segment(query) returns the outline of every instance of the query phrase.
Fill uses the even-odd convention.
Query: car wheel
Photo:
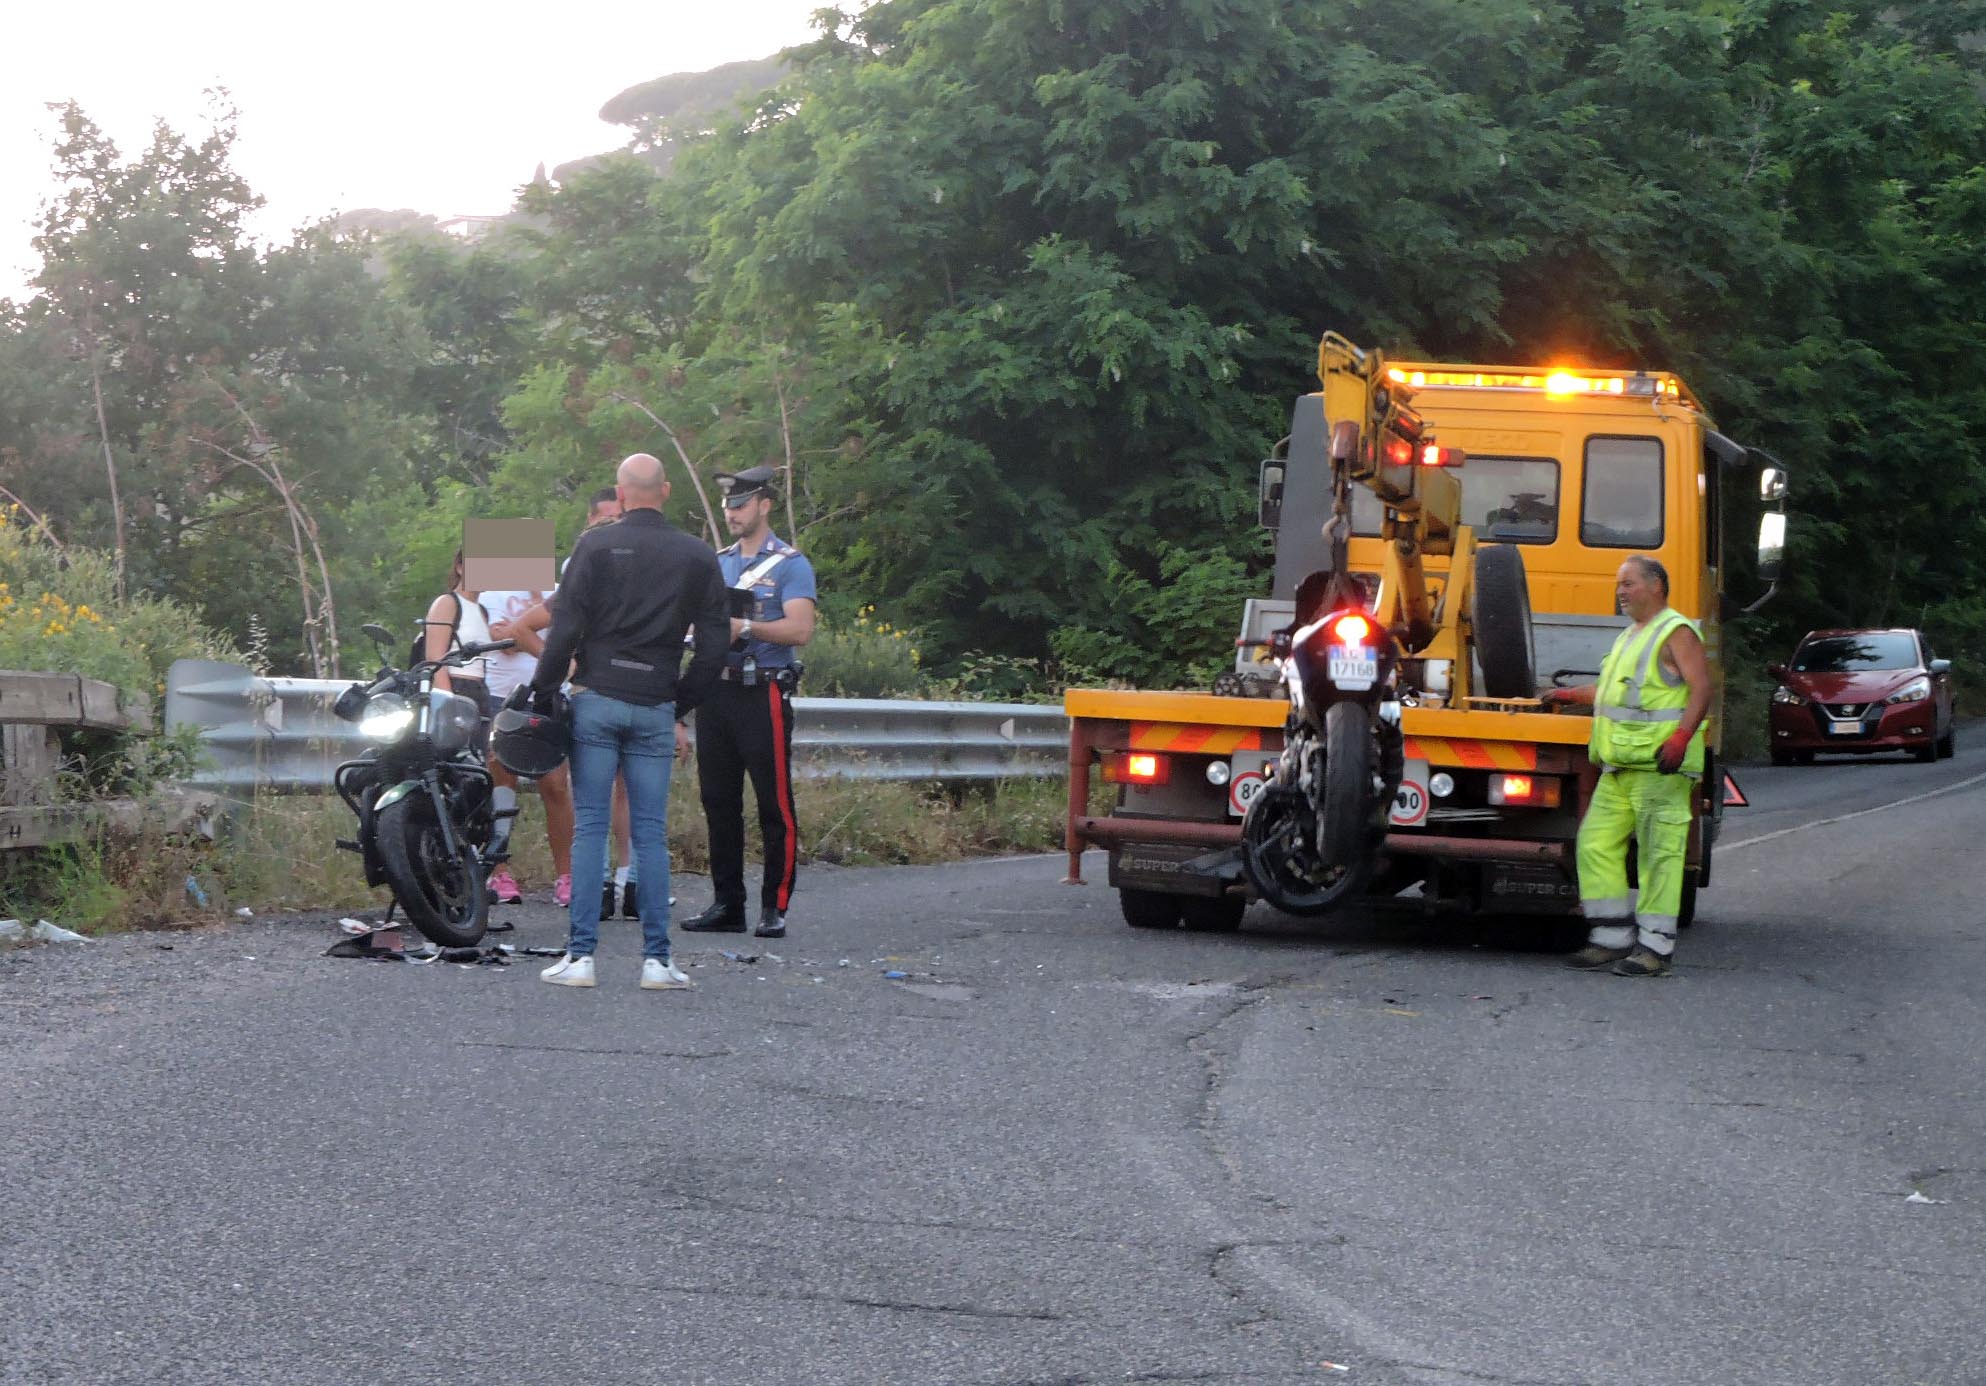
[[[1955,755],[1955,725],[1950,725],[1945,733],[1936,743],[1937,756],[1942,759],[1949,759]]]
[[[1794,753],[1775,749],[1770,752],[1770,760],[1772,765],[1782,767],[1792,765],[1794,758]]]
[[[1935,741],[1928,741],[1922,745],[1911,748],[1911,752],[1914,760],[1919,763],[1929,763],[1938,758],[1938,749]]]
[[[1794,753],[1794,759],[1797,764],[1804,765],[1810,765],[1814,763],[1815,753],[1811,751],[1799,751]]]

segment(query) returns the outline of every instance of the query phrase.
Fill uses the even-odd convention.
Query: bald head
[[[617,486],[624,509],[650,508],[659,510],[667,500],[670,490],[660,460],[650,454],[638,453],[628,456],[619,466],[616,479]]]

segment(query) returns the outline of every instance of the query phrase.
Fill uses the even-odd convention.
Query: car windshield
[[[1918,661],[1915,640],[1907,634],[1889,633],[1818,637],[1805,642],[1796,653],[1792,667],[1800,673],[1841,673],[1883,670],[1898,670],[1916,667]]]

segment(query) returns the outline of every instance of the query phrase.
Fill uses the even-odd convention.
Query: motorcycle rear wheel
[[[431,801],[419,792],[404,797],[380,812],[374,825],[380,860],[389,888],[414,927],[435,944],[446,947],[469,947],[479,942],[486,932],[488,900],[482,864],[474,848],[458,840],[458,851],[451,858]]]

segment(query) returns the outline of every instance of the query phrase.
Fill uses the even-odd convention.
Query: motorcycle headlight
[[[1921,676],[1910,681],[1883,700],[1888,704],[1898,704],[1925,700],[1931,696],[1931,684],[1929,678]]]
[[[1776,687],[1771,697],[1774,703],[1797,705],[1806,703],[1806,698],[1783,685]]]
[[[359,723],[361,734],[369,739],[382,742],[391,742],[398,739],[414,724],[415,712],[410,703],[399,694],[383,693],[371,699]]]

